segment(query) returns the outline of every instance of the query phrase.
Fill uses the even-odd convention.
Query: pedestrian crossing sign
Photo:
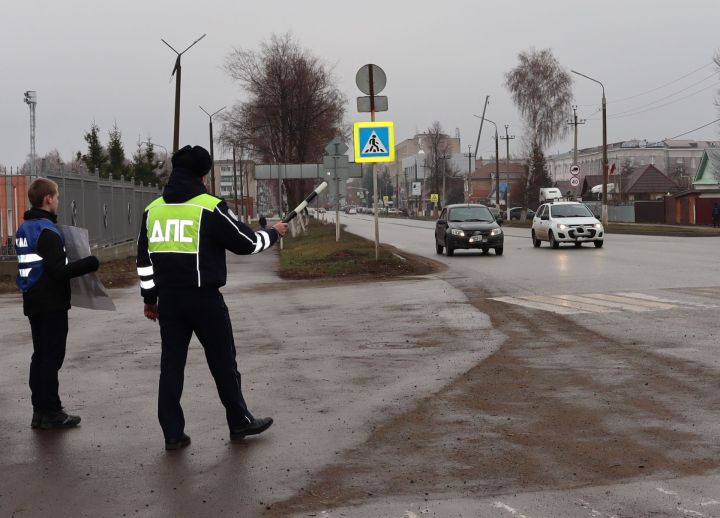
[[[368,162],[395,162],[394,123],[389,121],[383,121],[381,122],[358,122],[354,124],[354,154],[355,162],[361,163]]]

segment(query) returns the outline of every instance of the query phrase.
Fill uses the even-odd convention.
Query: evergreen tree
[[[154,151],[154,146],[149,138],[147,141],[139,141],[136,151],[133,156],[132,171],[132,175],[136,183],[151,184],[155,184],[159,182],[155,171],[158,167],[159,163],[156,159]]]
[[[122,136],[116,122],[113,127],[109,132],[108,151],[109,162],[107,166],[108,173],[115,179],[119,179],[120,177],[128,174],[128,167],[126,163],[125,151],[121,139]]]
[[[108,157],[99,139],[99,128],[93,121],[90,131],[85,133],[84,138],[88,145],[88,150],[87,154],[82,156],[82,160],[85,164],[92,175],[98,170],[102,176],[107,176],[106,164],[108,161]]]
[[[523,207],[526,208],[530,205],[538,201],[540,188],[548,187],[552,186],[552,180],[549,175],[546,166],[546,160],[543,152],[539,144],[536,142],[532,144],[531,154],[525,169],[523,185],[528,185],[522,194],[523,202]]]

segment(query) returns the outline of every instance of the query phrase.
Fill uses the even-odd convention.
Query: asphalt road
[[[508,229],[503,257],[460,251],[452,258],[435,255],[431,223],[403,220],[381,220],[381,241],[446,263],[449,269],[435,275],[379,283],[287,282],[275,277],[273,253],[231,259],[229,284],[223,291],[233,320],[246,400],[256,415],[272,415],[277,422],[267,433],[235,445],[228,442],[222,410],[198,343],[191,344],[183,399],[191,447],[166,454],[156,417],[159,336],[157,325],[144,320],[137,288],[113,290],[117,313],[73,309],[67,359],[60,376],[65,406],[84,417],[79,429],[57,433],[31,430],[27,371],[32,341],[16,295],[0,296],[0,323],[3,357],[0,367],[0,516],[160,516],[483,517],[720,517],[720,378],[716,326],[720,297],[717,238],[607,236],[605,248],[532,249],[527,229]],[[362,215],[342,216],[350,231],[372,237],[372,218]]]

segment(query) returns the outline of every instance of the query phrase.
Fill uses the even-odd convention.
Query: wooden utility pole
[[[507,215],[506,218],[508,222],[510,219],[510,197],[509,199],[510,191],[510,164],[509,141],[515,138],[514,134],[513,136],[508,135],[508,130],[509,126],[507,123],[505,126],[506,133],[505,137],[501,137],[499,138],[506,141],[506,211]]]

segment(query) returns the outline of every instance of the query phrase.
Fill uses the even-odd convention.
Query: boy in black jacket
[[[31,361],[29,383],[31,388],[33,409],[32,428],[50,429],[76,427],[81,420],[79,416],[71,416],[64,412],[58,392],[58,374],[65,356],[71,295],[69,279],[96,271],[99,265],[98,259],[93,255],[72,263],[67,262],[63,238],[56,224],[59,201],[59,192],[57,184],[49,179],[39,178],[32,182],[28,190],[28,196],[32,208],[24,213],[24,223],[17,229],[16,246],[19,272],[16,283],[23,293],[23,309],[30,322],[34,350]]]

